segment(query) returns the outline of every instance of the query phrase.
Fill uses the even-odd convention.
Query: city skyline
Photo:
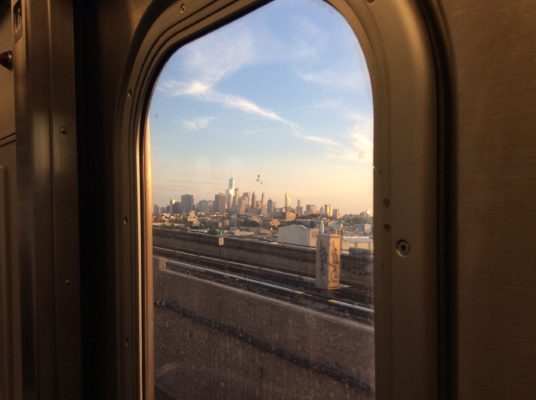
[[[258,10],[179,49],[166,64],[155,86],[149,112],[151,131],[153,188],[153,202],[161,204],[184,193],[194,193],[201,199],[209,199],[222,190],[221,183],[233,175],[241,191],[265,193],[279,204],[285,204],[284,193],[290,193],[294,201],[300,198],[304,204],[324,204],[326,195],[346,214],[372,209],[372,99],[368,71],[361,48],[349,26],[331,6],[319,0],[279,0],[262,7]]]
[[[187,212],[193,210],[192,205],[196,206],[200,203],[206,201],[213,203],[217,203],[215,197],[222,195],[226,197],[226,209],[236,211],[236,198],[241,198],[247,194],[250,205],[256,201],[255,195],[259,196],[262,200],[259,200],[261,205],[267,206],[270,201],[278,208],[290,208],[295,209],[299,207],[304,207],[311,206],[316,206],[318,211],[327,205],[330,205],[332,211],[338,208],[332,203],[326,200],[319,203],[309,202],[300,198],[293,199],[291,193],[285,192],[281,197],[284,201],[278,201],[277,198],[266,194],[265,192],[257,193],[253,190],[242,190],[230,199],[231,203],[231,207],[229,209],[228,197],[225,193],[229,188],[223,189],[213,194],[212,197],[199,197],[194,193],[181,193],[174,197],[170,197],[167,201],[159,203],[153,202],[155,206],[164,207],[177,203],[183,204],[185,198],[189,199],[187,209],[183,212]],[[238,190],[240,189],[237,185],[233,189]],[[235,181],[232,177],[228,179]],[[360,211],[371,211],[369,209]],[[281,206],[277,207],[278,203]]]

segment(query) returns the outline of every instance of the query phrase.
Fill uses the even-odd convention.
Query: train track
[[[191,275],[264,295],[281,299],[331,314],[369,324],[373,324],[374,311],[370,305],[349,297],[349,285],[343,285],[340,290],[326,292],[315,288],[314,278],[269,268],[231,261],[160,247],[154,247],[155,255],[164,256],[167,269]]]

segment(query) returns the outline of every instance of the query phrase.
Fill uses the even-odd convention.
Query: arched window
[[[179,48],[166,63],[155,86],[149,109],[153,211],[154,325],[154,364],[156,393],[172,398],[371,398],[374,392],[372,187],[373,129],[371,87],[364,55],[351,28],[337,11],[322,0],[309,1],[275,1]]]

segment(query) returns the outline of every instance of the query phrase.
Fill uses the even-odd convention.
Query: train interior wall
[[[536,201],[536,12],[533,1],[423,0],[424,6],[442,29],[452,87],[450,124],[442,143],[444,188],[445,222],[443,281],[447,312],[445,377],[452,397],[462,400],[485,399],[536,399],[536,290],[536,253],[532,250],[535,239]],[[119,379],[116,356],[120,344],[116,339],[116,277],[114,273],[114,209],[112,169],[115,157],[126,156],[113,153],[115,114],[123,69],[130,60],[128,50],[137,40],[147,16],[159,10],[150,0],[96,1],[74,3],[74,35],[76,66],[79,213],[81,294],[81,379],[79,389],[88,398],[114,398]],[[5,205],[8,222],[0,230],[0,249],[9,249],[10,259],[0,254],[0,282],[8,297],[3,293],[0,319],[2,366],[10,365],[25,373],[24,382],[0,368],[0,392],[23,387],[28,397],[44,389],[42,398],[71,398],[56,395],[69,376],[62,364],[39,361],[44,355],[31,349],[32,357],[23,357],[22,368],[17,357],[5,349],[17,350],[19,318],[12,318],[18,311],[18,301],[51,293],[53,299],[40,306],[45,318],[29,319],[26,324],[46,323],[54,325],[54,311],[61,312],[57,292],[18,282],[18,255],[37,270],[44,267],[54,272],[54,261],[37,263],[43,253],[49,261],[45,246],[17,246],[18,239],[32,237],[33,224],[16,225],[22,210],[34,200],[20,194],[36,178],[27,174],[17,177],[15,170],[27,167],[27,158],[51,152],[51,141],[38,141],[30,124],[15,128],[16,95],[26,95],[14,88],[35,80],[36,69],[24,69],[13,82],[13,73],[0,66],[0,164],[7,173],[7,184],[0,188],[0,206]],[[51,347],[60,361],[62,352],[71,351],[56,344],[54,336],[70,331],[68,319],[51,330],[33,329],[31,340],[23,341],[22,354],[29,349],[23,343],[55,343]],[[11,4],[3,0],[0,4],[0,52],[14,47],[11,20]],[[21,56],[26,64],[56,62],[34,49],[38,44],[28,39]],[[54,10],[50,1],[22,2],[24,9]],[[45,20],[40,28],[46,46],[54,47]],[[50,103],[48,118],[53,118],[63,112]],[[35,86],[31,91],[50,97],[49,89]],[[48,183],[53,190],[64,181],[52,179]],[[26,16],[26,27],[31,26],[33,15]],[[54,281],[44,281],[39,285],[54,285]],[[62,173],[49,166],[50,174]],[[26,146],[15,148],[19,140]]]

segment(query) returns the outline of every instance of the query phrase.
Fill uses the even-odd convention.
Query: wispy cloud
[[[181,51],[184,56],[181,60],[180,70],[187,75],[187,80],[202,82],[210,87],[247,65],[255,63],[258,58],[258,53],[257,46],[254,45],[254,37],[249,28],[243,24],[239,23],[227,26],[218,31],[218,34],[210,34],[195,42],[195,45],[185,46]]]
[[[245,97],[222,92],[217,89],[217,85],[226,78],[245,66],[258,62],[262,55],[258,54],[257,48],[254,44],[253,36],[247,28],[239,24],[230,28],[226,34],[220,34],[216,36],[207,35],[194,46],[188,46],[184,48],[184,55],[182,59],[181,70],[187,79],[183,80],[168,79],[158,83],[157,89],[172,96],[192,96],[205,101],[218,103],[226,107],[241,111],[262,118],[289,124],[286,119],[274,111],[260,105]],[[240,40],[235,39],[240,36]]]
[[[296,72],[297,76],[304,81],[313,83],[338,89],[353,90],[361,86],[361,80],[359,75],[355,72],[339,71],[334,71],[331,67],[331,69],[316,70],[307,72],[301,71]]]
[[[204,116],[196,118],[195,118],[188,120],[184,120],[182,123],[185,128],[189,130],[198,130],[206,128],[214,119],[214,117],[212,116]]]
[[[306,135],[299,133],[295,132],[294,136],[305,140],[321,144],[328,147],[329,148],[339,147],[342,145],[341,144],[330,138],[326,137],[310,135]]]
[[[355,122],[347,136],[349,140],[348,145],[342,146],[338,149],[336,149],[328,154],[328,158],[350,161],[355,161],[372,164],[373,156],[373,123],[371,119],[360,116]]]
[[[226,107],[234,109],[266,119],[282,122],[286,124],[291,124],[286,119],[277,113],[267,108],[263,107],[244,97],[219,92],[203,82],[196,81],[187,83],[173,80],[169,80],[159,85],[158,89],[172,96],[183,96],[187,95],[195,97],[205,101],[214,102],[218,103]]]

